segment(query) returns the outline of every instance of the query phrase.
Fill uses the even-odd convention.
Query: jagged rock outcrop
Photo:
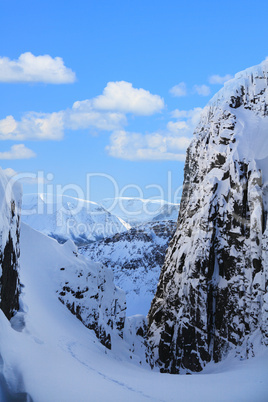
[[[63,279],[57,292],[60,301],[67,306],[68,309],[88,328],[93,330],[103,345],[110,349],[112,345],[112,333],[116,334],[123,338],[123,332],[125,321],[126,301],[124,292],[113,284],[113,272],[99,264],[87,262],[85,258],[77,254],[76,248],[72,242],[68,241],[63,247],[67,249],[72,248],[76,260],[75,265],[71,264],[64,265],[60,269]]]
[[[21,199],[20,186],[7,178],[4,172],[0,168],[0,308],[9,320],[19,308],[19,283],[18,274],[20,249],[19,245],[20,225],[20,215]]]
[[[113,271],[115,284],[126,292],[127,310],[129,315],[140,313],[141,314],[147,315],[151,302],[156,290],[161,268],[163,264],[166,251],[169,243],[176,229],[176,223],[173,221],[162,221],[160,222],[152,222],[138,226],[127,231],[99,241],[87,245],[79,248],[79,251],[92,261],[99,262]]]
[[[268,246],[267,212],[268,206],[268,59],[258,66],[246,70],[238,74],[219,91],[204,110],[193,141],[188,149],[185,167],[184,186],[176,233],[170,244],[162,270],[157,290],[148,316],[149,322],[148,335],[151,353],[151,365],[159,367],[162,372],[178,373],[184,370],[200,371],[206,363],[212,360],[218,362],[233,348],[242,358],[254,353],[254,336],[258,335],[264,344],[268,344],[268,296],[267,292]]]

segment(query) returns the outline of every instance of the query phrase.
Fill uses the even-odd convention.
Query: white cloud
[[[21,121],[16,121],[13,116],[8,116],[4,119],[0,121],[0,140],[16,140],[16,141],[37,139],[38,140],[59,140],[63,138],[64,130],[64,122],[63,120],[64,116],[63,112],[53,113],[49,114],[45,114],[39,113],[31,112],[26,114],[22,117]]]
[[[16,174],[17,176],[17,173],[14,169],[10,168],[5,168],[7,169],[3,169],[3,173],[4,172],[6,176],[11,177],[15,176]]]
[[[110,143],[106,148],[109,155],[113,157],[129,160],[172,160],[183,161],[185,158],[185,152],[191,141],[194,130],[199,121],[202,108],[194,108],[196,109],[186,111],[174,110],[171,115],[178,120],[168,122],[165,130],[159,132],[147,134],[128,132],[124,130],[115,131],[110,138]]]
[[[172,117],[180,120],[185,119],[188,127],[191,132],[191,134],[199,122],[201,114],[201,113],[203,109],[199,107],[192,109],[187,111],[183,110],[176,109],[170,113]]]
[[[94,128],[101,130],[113,131],[121,128],[127,123],[125,115],[120,113],[104,112],[100,112],[88,107],[80,107],[77,105],[71,109],[67,109],[64,111],[47,114],[37,113],[31,112],[24,115],[20,121],[16,121],[13,116],[8,116],[4,119],[0,121],[0,140],[14,140],[18,141],[27,140],[62,140],[64,136],[64,130],[69,129],[74,130]],[[84,102],[76,102],[80,104]]]
[[[5,118],[6,119],[0,120],[0,138],[6,136],[15,131],[17,127],[17,123],[14,118],[14,117],[10,115]]]
[[[209,79],[210,84],[223,84],[227,81],[233,78],[233,76],[229,74],[224,75],[226,76],[214,75],[210,76]]]
[[[178,97],[186,96],[187,94],[187,88],[185,83],[183,82],[180,83],[172,87],[169,91],[173,96]]]
[[[13,145],[10,150],[11,151],[1,152],[0,153],[0,159],[2,160],[6,160],[25,159],[29,159],[35,157],[36,155],[33,151],[27,148],[26,148],[24,144],[19,144],[17,145]]]
[[[172,160],[183,161],[185,158],[185,151],[191,141],[185,137],[180,137],[176,138],[170,135],[168,135],[157,133],[143,135],[140,133],[132,133],[122,130],[113,133],[110,138],[110,144],[106,148],[109,155],[118,158],[135,161],[136,160]]]
[[[15,180],[13,181],[18,181],[24,184],[36,185],[37,184],[46,184],[50,182],[43,175],[39,175],[39,172],[38,174],[29,172],[24,172],[19,173],[15,171],[15,170],[11,168],[6,168],[8,169],[3,169],[3,171],[6,175],[8,178],[12,178]]]
[[[117,111],[115,112],[132,113],[138,115],[151,115],[161,111],[164,107],[164,100],[158,95],[153,95],[148,91],[141,88],[138,89],[133,87],[131,83],[123,81],[117,82],[109,82],[104,89],[103,94],[97,97],[92,100],[92,105],[94,109],[100,110]]]
[[[0,57],[0,82],[39,82],[55,84],[73,83],[76,79],[75,73],[64,65],[62,58],[58,57],[53,58],[49,55],[34,56],[30,51],[25,53],[21,54],[17,60],[11,60],[6,57]]]
[[[81,129],[86,129],[92,127],[96,128],[100,130],[106,130],[110,131],[118,129],[127,124],[126,116],[122,113],[118,112],[111,112],[101,111],[94,109],[92,100],[86,100],[84,101],[79,101],[75,102],[71,110],[67,110],[65,113],[65,121],[66,127],[74,130]]]
[[[195,92],[199,93],[197,94],[203,96],[208,96],[210,94],[210,90],[209,86],[202,84],[204,85],[195,85],[194,88]]]
[[[31,112],[24,114],[20,121],[16,121],[12,115],[8,116],[0,121],[0,140],[14,140],[18,141],[29,140],[59,140],[63,139],[65,129],[75,130],[84,129],[92,129],[108,131],[121,130],[127,123],[126,113],[130,112],[139,115],[149,115],[160,111],[164,106],[164,102],[160,96],[151,94],[147,90],[133,88],[131,83],[123,82],[110,82],[104,90],[102,95],[95,98],[82,101],[78,101],[73,104],[72,108],[57,112],[51,113],[41,113]]]
[[[178,133],[182,131],[183,130],[188,130],[189,128],[189,127],[185,121],[179,121],[175,122],[171,121],[169,123],[168,121],[167,127],[170,132]]]

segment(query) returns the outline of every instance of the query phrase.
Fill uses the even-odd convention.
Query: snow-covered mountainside
[[[21,245],[22,249],[21,258],[22,263],[25,266],[35,265],[37,270],[42,260],[42,266],[46,266],[52,276],[54,283],[54,287],[46,291],[55,293],[53,297],[57,297],[87,328],[94,330],[97,336],[106,347],[111,348],[111,337],[113,331],[122,337],[125,319],[125,312],[126,308],[125,295],[123,291],[115,286],[113,282],[113,273],[102,265],[91,262],[81,255],[77,254],[77,248],[71,240],[61,245],[56,241],[34,230],[27,225],[22,224],[21,239]]]
[[[122,232],[129,229],[129,225],[121,219],[111,214],[101,206],[94,202],[79,199],[69,196],[53,196],[49,194],[28,194],[23,196],[22,211],[22,221],[26,223],[33,228],[56,239],[61,242],[71,239],[77,244],[87,243],[107,236],[111,236],[116,233]]]
[[[268,194],[268,59],[261,64],[239,73],[216,94],[203,112],[193,140],[187,152],[184,181],[184,186],[176,233],[170,244],[160,278],[156,294],[149,313],[149,338],[152,355],[151,364],[159,367],[164,372],[178,373],[184,369],[199,371],[211,360],[218,362],[233,348],[241,358],[254,354],[254,339],[259,336],[264,344],[268,345],[268,295],[267,291],[268,249],[268,230],[267,226]]]
[[[92,272],[93,264],[75,256],[71,244],[60,245],[55,241],[23,225],[22,232],[20,274],[22,289],[19,312],[11,319],[11,324],[0,310],[0,402],[21,401],[48,402],[62,401],[67,402],[85,402],[128,401],[132,402],[155,401],[169,402],[178,400],[178,390],[182,400],[191,402],[200,401],[213,402],[219,399],[223,402],[239,402],[266,401],[268,390],[268,354],[261,346],[255,358],[245,362],[231,359],[217,365],[209,364],[202,374],[171,376],[152,371],[134,351],[145,353],[139,339],[145,330],[143,317],[136,316],[126,321],[123,339],[112,331],[112,350],[105,348],[96,337],[94,331],[90,330],[58,300],[57,290],[61,289],[67,277],[76,284],[79,279],[75,274],[75,265],[78,274],[82,271]]]
[[[147,315],[153,296],[155,293],[161,268],[163,264],[166,251],[170,240],[175,232],[176,224],[174,221],[164,221],[162,222],[153,222],[138,226],[128,231],[79,248],[80,252],[88,257],[90,260],[99,262],[109,268],[113,270],[115,283],[126,292],[127,308],[128,315],[139,314]]]
[[[19,185],[8,179],[2,169],[0,169],[0,308],[9,319],[13,316],[14,312],[19,309],[19,283],[18,274],[20,247],[19,243],[20,229],[19,225],[20,219],[21,197],[21,190]]]
[[[117,197],[115,198],[108,198],[103,200],[101,204],[106,209],[115,215],[127,222],[132,226],[138,225],[149,222],[153,220],[175,220],[176,222],[178,216],[179,204],[170,203],[163,200],[144,199],[136,197]]]

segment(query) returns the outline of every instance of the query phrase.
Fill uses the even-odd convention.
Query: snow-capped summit
[[[202,113],[200,122],[195,131],[195,137],[187,151],[184,178],[184,185],[177,230],[168,250],[155,297],[149,313],[149,338],[152,354],[151,364],[159,366],[162,371],[176,373],[184,369],[199,371],[211,360],[219,361],[233,348],[242,359],[254,353],[254,339],[260,339],[262,343],[268,345],[268,294],[267,289],[268,253],[268,232],[267,225],[268,203],[268,59],[259,65],[239,73],[222,88],[212,99]]]
[[[132,226],[141,224],[149,222],[155,220],[177,220],[178,214],[179,204],[172,203],[161,199],[144,199],[136,197],[116,197],[114,198],[108,198],[103,200],[101,204],[106,209],[130,224]]]
[[[64,195],[38,194],[28,194],[23,196],[22,213],[22,221],[26,223],[33,228],[56,239],[61,242],[71,239],[78,244],[86,243],[127,230],[131,227],[120,218],[108,212],[100,205],[94,202]]]

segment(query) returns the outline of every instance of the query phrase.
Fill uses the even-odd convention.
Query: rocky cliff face
[[[9,319],[13,316],[15,311],[19,309],[19,283],[18,276],[19,258],[20,250],[19,246],[20,218],[21,197],[19,185],[11,185],[10,182],[1,169],[0,170],[0,307],[8,319]]]
[[[65,264],[60,268],[62,280],[58,288],[57,293],[60,301],[88,328],[93,330],[103,345],[110,349],[112,345],[112,333],[116,334],[123,338],[123,332],[125,321],[126,301],[124,292],[113,284],[113,272],[99,264],[91,263],[77,253],[73,242],[69,241],[62,246],[67,250],[73,247],[74,263],[70,264]]]
[[[268,206],[268,60],[260,65],[246,70],[238,74],[215,96],[204,110],[193,140],[188,150],[185,167],[184,186],[176,233],[170,244],[160,278],[156,294],[153,300],[149,314],[149,342],[152,356],[151,365],[156,365],[164,372],[178,373],[184,370],[200,371],[206,363],[212,360],[218,362],[233,348],[242,358],[254,353],[254,337],[258,336],[264,344],[268,344],[268,296],[267,292],[268,246],[267,212]]]

